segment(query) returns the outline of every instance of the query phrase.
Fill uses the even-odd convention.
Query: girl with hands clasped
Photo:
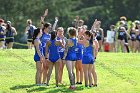
[[[82,40],[78,40],[79,43],[83,44],[84,48],[83,52],[83,56],[82,60],[84,75],[85,83],[85,87],[89,87],[87,86],[92,87],[92,75],[91,77],[92,73],[92,70],[94,66],[93,67],[94,62],[95,48],[94,50],[93,39],[93,35],[90,31],[86,31],[84,34],[84,39]]]
[[[53,67],[54,64],[55,68],[55,73],[56,87],[58,87],[58,78],[59,72],[58,74],[59,70],[59,63],[61,59],[60,56],[59,51],[59,47],[65,48],[64,47],[61,42],[56,40],[56,32],[52,31],[54,32],[51,32],[51,37],[50,41],[47,41],[46,44],[46,56],[45,54],[46,58],[44,59],[48,59],[49,69],[47,77],[47,83],[46,83],[48,87],[50,79],[52,73]],[[47,55],[48,54],[50,55]]]

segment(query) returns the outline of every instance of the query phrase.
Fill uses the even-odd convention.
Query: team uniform
[[[60,60],[59,48],[60,47],[55,45],[56,40],[50,40],[51,43],[48,48],[49,56],[49,60],[54,63],[55,61],[56,63],[59,58]]]
[[[43,54],[45,55],[46,46],[46,42],[50,40],[51,37],[50,34],[46,34],[44,31],[41,38],[41,41],[43,49]]]
[[[136,36],[135,32],[130,32],[131,40],[134,41],[136,40]]]
[[[98,29],[100,30],[96,32],[97,36],[96,34],[96,38],[99,42],[100,39],[101,41],[103,37],[102,36],[101,30],[103,29]]]
[[[27,30],[28,32],[28,37],[27,41],[30,42],[34,41],[33,40],[33,38],[32,40],[34,31],[36,28],[34,25],[30,25]]]
[[[125,40],[126,33],[124,32],[126,31],[119,31],[118,34],[118,40]]]
[[[74,61],[78,60],[77,59],[76,52],[75,50],[77,45],[77,41],[76,38],[70,38],[70,39],[73,43],[74,45],[73,46],[68,48],[67,56],[66,56],[65,60]]]
[[[78,43],[77,42],[77,46],[75,50],[76,52],[77,59],[75,60],[82,60],[83,54],[83,45]]]
[[[59,46],[59,51],[58,49],[60,56],[60,58],[63,59],[64,55],[65,48],[63,48]],[[61,42],[62,44],[62,39],[58,37],[57,36],[56,40]],[[63,41],[65,47],[66,43],[66,38],[63,39],[64,43]]]
[[[40,61],[40,58],[37,52],[36,48],[35,46],[35,51],[34,60],[35,62]],[[42,44],[40,42],[39,46],[39,50],[42,56],[43,54],[44,56],[43,51]],[[37,37],[35,40],[39,40]]]
[[[93,64],[94,62],[93,48],[93,44],[91,42],[88,47],[84,47],[83,53],[82,64]]]
[[[0,41],[5,41],[5,35],[1,34],[2,33],[4,33],[5,27],[1,26],[0,27]]]
[[[136,36],[136,40],[140,42],[140,34]]]
[[[9,44],[10,42],[14,42],[14,31],[13,33],[14,28],[12,27],[9,29],[7,29],[6,34],[6,44]]]

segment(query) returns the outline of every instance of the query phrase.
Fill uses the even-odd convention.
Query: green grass
[[[35,66],[35,62],[33,61],[33,57],[34,51],[32,50],[24,50],[20,49],[18,50],[12,49],[14,50],[0,50],[0,93],[25,93],[29,92],[38,93],[36,92],[43,93],[62,93],[60,92],[66,93],[64,92],[73,93],[71,92],[78,93],[139,93],[140,91],[140,54],[136,53],[137,54],[129,53],[130,54],[124,53],[99,53],[98,58],[95,64],[98,77],[98,87],[94,88],[85,88],[84,85],[78,85],[76,90],[73,91],[68,89],[69,85],[68,74],[65,66],[64,70],[63,81],[67,84],[65,85],[60,85],[60,87],[56,89],[55,87],[54,89],[55,84],[54,75],[54,71],[51,77],[50,86],[34,86],[34,82],[35,72],[36,71]]]

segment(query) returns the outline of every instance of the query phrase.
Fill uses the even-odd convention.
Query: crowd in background
[[[140,52],[140,21],[136,20],[136,21],[131,23],[130,27],[128,27],[127,20],[128,19],[124,16],[122,16],[121,18],[120,16],[120,21],[118,21],[118,25],[114,25],[112,24],[110,25],[110,29],[105,32],[109,32],[108,31],[114,32],[113,35],[107,34],[106,38],[105,35],[105,33],[103,29],[101,27],[101,20],[100,23],[96,29],[94,29],[96,33],[96,39],[98,40],[99,46],[99,51],[116,52],[122,51],[123,52]],[[2,19],[0,19],[0,49],[12,49],[14,42],[14,36],[18,35],[17,34],[16,29],[13,27],[11,22],[10,21],[4,22],[4,20]],[[25,30],[25,34],[26,33],[28,37],[27,41],[28,49],[31,49],[33,46],[31,42],[32,42],[32,38],[34,30],[35,28],[36,30],[36,26],[32,25],[32,21],[30,20],[31,19],[27,20],[27,26]],[[87,29],[88,31],[88,27],[85,23],[84,25],[84,20],[81,19],[77,16],[72,23],[71,27],[72,26],[78,29],[82,28],[83,27]],[[58,19],[56,16],[56,20],[53,26],[53,30],[56,30],[54,29],[55,25],[56,27],[58,26],[57,23]],[[79,22],[76,21],[79,20]]]

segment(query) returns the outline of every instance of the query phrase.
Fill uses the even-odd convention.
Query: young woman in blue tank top
[[[63,69],[65,64],[65,60],[63,59],[64,55],[65,48],[59,47],[59,52],[61,60],[60,59],[59,68],[59,83],[61,83],[62,85],[62,81]],[[64,31],[63,27],[58,27],[57,30],[57,38],[56,36],[57,41],[60,41],[65,47],[66,43],[67,38],[65,37],[64,36]]]
[[[45,60],[43,53],[43,50],[42,45],[40,39],[40,38],[42,35],[42,30],[38,28],[38,29],[35,30],[33,36],[33,42],[35,49],[34,60],[36,63],[36,76],[35,77],[36,81],[36,85],[41,85],[42,71],[42,66]]]
[[[68,71],[69,76],[70,86],[69,88],[71,89],[75,89],[76,88],[75,85],[75,73],[74,72],[75,62],[77,58],[75,49],[76,49],[77,44],[76,35],[76,29],[72,27],[68,28],[68,30],[69,38],[66,45],[66,53],[67,53],[65,58],[66,62],[66,66]]]
[[[96,59],[98,54],[99,44],[97,40],[96,39],[96,32],[94,31],[92,31],[93,36],[93,40],[94,52],[94,63],[95,61],[96,63]],[[97,76],[95,68],[95,62],[93,65],[92,71],[93,81],[95,83],[91,83],[93,84],[93,87],[97,87]]]
[[[46,48],[46,42],[50,40],[51,37],[49,33],[49,28],[51,24],[49,23],[44,23],[43,26],[42,31],[43,29],[43,35],[42,33],[41,41],[43,49],[43,53],[45,56]],[[43,83],[46,83],[47,76],[48,68],[48,63],[46,59],[43,65]]]
[[[45,18],[48,14],[48,9],[46,9],[43,15],[42,17],[41,15],[41,20],[43,32],[43,35],[41,40],[42,42],[43,50],[44,56],[45,54],[46,49],[45,51],[46,41],[50,40],[50,35],[49,33],[52,29],[52,31],[56,29],[55,28],[57,24],[58,20],[56,16],[55,20],[55,24],[54,22],[53,27],[51,27],[51,24],[47,22],[47,24],[44,20]],[[43,65],[44,69],[43,67],[43,83],[47,82],[46,81],[48,69],[48,64],[47,60],[46,60]]]
[[[50,41],[47,41],[46,46],[46,59],[48,59],[49,64],[49,68],[47,78],[47,85],[49,85],[50,77],[52,73],[53,68],[53,64],[55,67],[55,73],[56,87],[58,87],[58,78],[59,72],[58,74],[59,70],[59,63],[61,59],[60,56],[59,51],[59,47],[63,47],[64,49],[64,47],[61,42],[56,40],[56,32],[52,31],[54,32],[51,32],[51,37]],[[47,55],[48,54],[50,55]]]
[[[88,84],[91,88],[92,84],[92,78],[91,74],[92,76],[92,71],[94,63],[94,59],[95,51],[93,44],[93,36],[91,32],[87,31],[86,31],[84,35],[84,37],[85,39],[81,42],[83,45],[84,46],[83,55],[82,61],[84,73],[85,85],[85,87],[88,87]],[[89,80],[89,84],[88,82]]]
[[[76,55],[77,57],[75,65],[76,71],[76,80],[77,80],[76,84],[82,84],[83,78],[83,69],[82,64],[83,50],[83,45],[79,43],[77,43],[76,51]],[[78,30],[78,40],[83,38],[83,34],[84,30],[82,27],[79,27]]]

